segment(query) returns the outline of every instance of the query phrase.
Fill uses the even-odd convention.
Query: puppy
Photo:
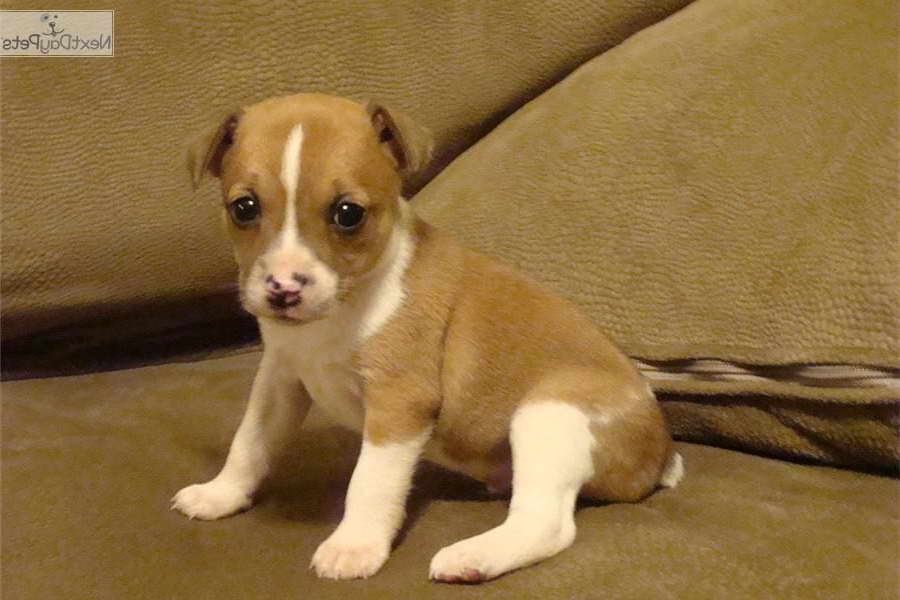
[[[401,181],[424,167],[431,153],[430,136],[406,117],[382,106],[322,95],[303,94],[271,99],[230,113],[201,136],[189,151],[188,164],[195,187],[207,172],[221,179],[223,219],[234,245],[243,306],[258,319],[265,348],[245,414],[221,471],[212,481],[183,488],[173,499],[173,507],[194,519],[218,519],[248,508],[284,432],[299,427],[313,401],[337,421],[362,433],[362,448],[350,482],[342,522],[315,552],[310,565],[320,577],[343,579],[371,577],[384,564],[405,514],[404,506],[417,461],[424,457],[500,488],[513,484],[507,521],[485,533],[448,546],[432,557],[429,576],[443,582],[480,582],[549,557],[572,545],[575,534],[574,509],[578,494],[606,501],[634,503],[659,486],[675,486],[683,471],[653,393],[631,362],[572,304],[552,294],[511,269],[463,247],[417,218],[401,195]]]

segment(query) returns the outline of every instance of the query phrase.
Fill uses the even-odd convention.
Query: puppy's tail
[[[681,455],[677,452],[673,452],[670,457],[664,469],[659,482],[660,487],[671,488],[676,486],[682,479],[684,475],[684,462]]]

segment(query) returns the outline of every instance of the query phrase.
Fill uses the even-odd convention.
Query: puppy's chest
[[[362,431],[365,413],[363,397],[363,380],[354,364],[354,349],[349,340],[327,335],[317,335],[316,327],[293,339],[276,341],[283,366],[299,377],[315,403],[327,415],[338,424],[357,431]]]
[[[361,378],[348,361],[334,363],[298,366],[298,370],[303,382],[314,401],[327,415],[340,425],[358,431],[362,431],[365,413],[363,398],[363,383]]]

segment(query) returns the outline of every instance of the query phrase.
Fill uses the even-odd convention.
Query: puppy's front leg
[[[388,558],[393,540],[405,517],[405,504],[417,462],[431,434],[431,424],[424,425],[420,431],[395,439],[384,439],[374,434],[373,417],[368,413],[362,447],[346,496],[344,517],[332,535],[320,545],[313,557],[310,565],[320,577],[336,579],[366,578],[376,573]]]
[[[304,385],[280,364],[273,353],[265,351],[252,388],[247,409],[232,443],[224,466],[218,475],[207,483],[191,485],[178,492],[172,500],[173,507],[191,518],[210,520],[225,517],[245,509],[251,505],[253,495],[268,472],[273,454],[288,431],[299,428],[310,408],[311,400]]]

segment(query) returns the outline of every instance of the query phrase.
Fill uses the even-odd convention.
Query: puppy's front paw
[[[172,499],[172,509],[180,511],[191,519],[212,520],[228,516],[248,508],[252,503],[251,498],[240,489],[232,484],[213,480],[203,484],[196,484],[183,488]]]
[[[317,549],[312,559],[310,566],[320,578],[344,579],[367,578],[377,572],[388,558],[390,550],[390,540],[364,534],[355,534],[349,530],[343,530],[339,528],[325,541]]]

